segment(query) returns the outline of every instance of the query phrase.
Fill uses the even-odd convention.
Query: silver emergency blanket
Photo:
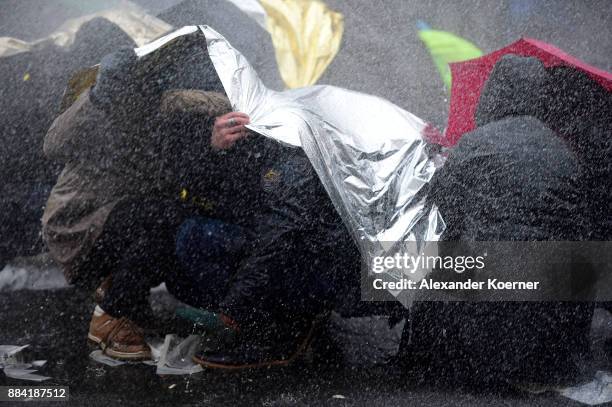
[[[370,265],[374,256],[391,256],[398,250],[400,242],[415,242],[415,251],[421,251],[424,243],[438,240],[445,226],[436,206],[427,207],[423,196],[416,195],[431,179],[436,169],[435,158],[428,155],[428,147],[422,136],[428,125],[412,114],[381,98],[331,86],[315,86],[278,92],[266,88],[246,58],[215,30],[207,26],[187,26],[136,50],[137,56],[145,55],[168,43],[174,38],[201,30],[205,35],[209,54],[234,110],[250,115],[251,123],[247,127],[254,132],[294,147],[304,149],[336,208],[359,246],[365,264]],[[398,277],[419,280],[424,276],[421,272]]]

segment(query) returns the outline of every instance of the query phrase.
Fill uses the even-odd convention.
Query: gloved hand
[[[103,57],[100,64],[95,84],[90,92],[90,97],[93,103],[100,108],[108,112],[120,108],[129,103],[130,99],[134,99],[137,88],[135,77],[136,66],[138,59],[132,48],[121,48],[120,49]]]

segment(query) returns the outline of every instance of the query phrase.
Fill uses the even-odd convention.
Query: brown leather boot
[[[90,341],[99,345],[105,354],[114,358],[124,360],[135,360],[150,359],[151,355],[150,349],[145,340],[143,330],[131,320],[124,317],[116,318],[104,312],[100,307],[96,307],[91,320],[88,336]]]

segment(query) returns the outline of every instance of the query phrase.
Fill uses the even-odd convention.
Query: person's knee
[[[201,262],[212,261],[224,255],[224,248],[223,239],[227,238],[220,222],[213,219],[196,217],[185,220],[178,230],[176,242],[176,253],[179,261],[186,265],[192,264],[194,262]]]
[[[196,241],[201,234],[198,232],[202,219],[198,218],[189,218],[181,224],[177,233],[176,246],[176,253],[180,261],[183,262],[193,255]]]

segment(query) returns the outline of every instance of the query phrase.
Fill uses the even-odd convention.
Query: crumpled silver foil
[[[365,264],[370,265],[375,256],[393,256],[402,242],[414,242],[414,250],[420,252],[426,243],[437,241],[446,226],[436,206],[427,206],[423,194],[417,195],[431,179],[436,170],[436,160],[428,152],[428,144],[423,137],[427,124],[414,115],[381,98],[332,86],[315,86],[278,92],[266,88],[246,58],[215,30],[207,26],[183,28],[136,51],[138,55],[143,55],[177,37],[201,30],[205,35],[209,54],[234,110],[250,115],[251,123],[247,127],[254,132],[294,147],[304,149],[336,208],[359,246]],[[398,275],[393,277],[420,280],[426,271],[409,275]]]

